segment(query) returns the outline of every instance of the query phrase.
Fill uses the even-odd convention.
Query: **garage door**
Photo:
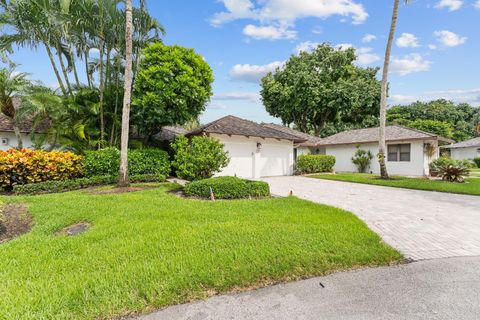
[[[259,163],[260,161],[260,174],[262,177],[290,175],[291,173],[291,163],[290,159],[292,148],[291,146],[280,145],[264,144],[261,149]]]
[[[230,143],[225,143],[224,148],[229,154],[230,161],[227,167],[223,169],[219,175],[226,176],[236,176],[244,178],[254,178],[254,169],[253,165],[254,161],[254,155],[252,154],[253,150],[253,143],[236,143],[228,142]]]

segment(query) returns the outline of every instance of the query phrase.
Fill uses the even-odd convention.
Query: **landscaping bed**
[[[413,178],[397,176],[393,176],[388,180],[382,180],[379,176],[372,174],[348,173],[340,173],[336,174],[318,174],[309,176],[309,177],[328,180],[332,180],[357,183],[394,187],[420,190],[444,192],[449,193],[454,193],[472,195],[480,195],[480,179],[472,178],[467,178],[464,183],[449,182],[438,180],[432,180],[425,178]]]
[[[28,232],[33,224],[32,216],[28,213],[25,205],[21,204],[12,204],[2,205],[0,200],[0,244],[1,244],[16,237]]]
[[[267,198],[259,200],[199,201],[177,197],[169,192],[179,188],[176,184],[159,184],[157,188],[128,193],[93,196],[87,192],[79,191],[35,196],[3,197],[10,204],[26,204],[35,221],[35,227],[27,234],[0,245],[0,284],[2,317],[9,319],[79,319],[112,318],[150,311],[159,308],[234,290],[243,290],[283,281],[288,281],[350,269],[393,264],[404,260],[400,254],[388,246],[362,222],[351,213],[331,207],[320,205],[294,198]],[[58,231],[75,225],[87,221],[91,228],[75,236],[58,236]]]

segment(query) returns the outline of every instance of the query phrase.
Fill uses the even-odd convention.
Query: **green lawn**
[[[466,179],[465,183],[454,183],[435,180],[435,181],[422,178],[412,178],[395,176],[388,180],[383,180],[379,178],[379,176],[371,174],[349,173],[340,173],[336,174],[316,174],[309,177],[329,180],[333,180],[350,182],[385,186],[403,188],[452,193],[475,195],[480,195],[480,179],[476,178],[470,178]]]
[[[125,194],[92,195],[90,190],[28,197],[3,197],[6,202],[26,203],[35,220],[35,226],[29,234],[0,245],[0,319],[84,319],[109,318],[139,312],[146,312],[168,305],[181,303],[213,294],[329,273],[335,271],[367,266],[387,265],[404,259],[399,253],[386,245],[356,217],[349,212],[300,200],[294,197],[257,200],[221,201],[214,202],[182,199],[166,192],[177,187],[171,184],[164,184],[156,188]],[[93,226],[88,232],[75,237],[57,236],[56,231],[78,222],[90,222]]]

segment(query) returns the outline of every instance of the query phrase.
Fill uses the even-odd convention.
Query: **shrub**
[[[174,159],[171,165],[174,167],[177,177],[191,181],[209,178],[226,166],[227,166],[229,162],[228,153],[223,149],[224,147],[217,139],[200,136],[195,136],[189,141],[185,136],[178,136],[172,146],[174,153]]]
[[[470,161],[466,160],[455,160],[450,158],[444,157],[440,157],[432,162],[430,165],[431,174],[441,177],[443,181],[456,182],[464,182],[464,177],[469,175],[469,172],[473,165]]]
[[[170,172],[170,165],[167,152],[159,149],[142,149],[138,150],[129,150],[128,154],[129,170],[130,176],[146,174],[159,174],[168,176]],[[115,148],[107,148],[102,150],[92,151],[87,151],[85,155],[85,170],[87,176],[117,176],[118,174],[120,157],[120,151]]]
[[[309,154],[307,155],[300,155],[297,159],[296,168],[299,173],[304,174],[316,173],[325,172],[332,172],[336,161],[335,157],[330,155],[313,155]]]
[[[373,155],[370,150],[367,151],[359,148],[358,146],[356,151],[354,157],[352,157],[352,162],[356,165],[359,172],[360,173],[365,173],[368,168],[369,168],[371,164],[371,160],[373,159]]]
[[[473,161],[477,168],[480,168],[480,157],[477,157],[473,159]]]
[[[118,182],[118,178],[114,176],[97,176],[93,177],[76,179],[61,181],[50,181],[38,183],[14,186],[13,192],[18,195],[29,195],[45,193],[54,193],[63,192],[98,186],[115,184]],[[167,179],[162,175],[137,175],[129,177],[131,183],[152,182],[163,182]]]
[[[77,178],[83,176],[84,172],[83,162],[83,158],[70,152],[64,152],[56,151],[48,152],[40,150],[20,149],[22,150],[13,149],[6,151],[0,151],[0,186],[4,189],[11,190],[13,186],[18,185],[54,180],[63,180]]]
[[[235,177],[218,177],[191,182],[185,186],[185,192],[187,196],[205,198],[210,198],[210,187],[217,199],[237,199],[253,197],[266,197],[270,195],[270,192],[268,183],[259,181],[254,181],[242,179]]]

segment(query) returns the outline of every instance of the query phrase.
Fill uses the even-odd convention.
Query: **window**
[[[410,144],[399,144],[395,145],[388,145],[388,161],[395,162],[401,161],[402,162],[409,162],[410,160],[411,146]]]

